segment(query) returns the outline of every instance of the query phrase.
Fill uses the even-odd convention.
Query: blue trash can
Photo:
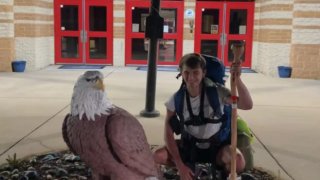
[[[12,71],[15,72],[23,72],[25,71],[26,61],[20,60],[16,60],[18,61],[13,61],[12,64]]]
[[[278,71],[280,79],[281,78],[290,78],[291,76],[292,68],[287,66],[278,66]]]

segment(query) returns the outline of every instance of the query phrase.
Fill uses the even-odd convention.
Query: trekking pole
[[[231,71],[232,66],[230,67],[231,79],[230,83],[231,89],[232,109],[231,131],[231,169],[230,180],[236,180],[237,176],[236,169],[236,158],[237,138],[237,104],[238,100],[237,91],[237,87],[236,76],[238,76],[241,74],[235,74],[238,72]],[[235,66],[241,66],[241,55],[242,56],[244,49],[244,42],[242,41],[236,41],[236,42],[232,44],[231,49],[233,53],[234,57],[232,64],[233,64],[237,65]],[[241,69],[241,67],[240,67],[240,71]]]

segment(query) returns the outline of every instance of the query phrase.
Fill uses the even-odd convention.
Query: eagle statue
[[[71,104],[71,113],[66,116],[63,123],[62,132],[64,141],[73,153],[79,155],[82,160],[92,169],[92,179],[130,180],[156,180],[158,176],[158,172],[145,134],[142,126],[135,117],[125,110],[112,104],[106,95],[103,82],[103,74],[98,71],[88,71],[79,77],[74,87]]]

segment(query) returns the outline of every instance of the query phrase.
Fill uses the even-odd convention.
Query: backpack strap
[[[197,115],[201,118],[204,118],[204,95],[205,89],[203,84],[201,91],[200,104],[199,111],[199,115]],[[190,115],[191,119],[194,119],[195,117],[194,115],[191,107],[190,96],[188,92],[189,91],[185,91],[186,96],[187,108]]]
[[[214,111],[214,116],[221,117],[222,114],[220,106],[219,97],[218,93],[217,86],[210,86],[208,87],[207,85],[206,89],[206,93],[209,101],[209,103],[213,109]]]
[[[221,142],[228,140],[230,138],[231,124],[231,106],[229,105],[225,105],[224,108],[224,113],[221,112],[221,110],[219,98],[218,93],[217,86],[204,86],[205,94],[206,92],[211,107],[213,108],[214,112],[214,117],[220,117],[217,120],[213,119],[208,120],[210,119],[205,118],[204,121],[187,121],[186,123],[183,114],[184,103],[184,99],[186,95],[186,88],[187,87],[183,86],[176,92],[174,99],[176,112],[176,116],[178,116],[179,120],[178,119],[180,126],[180,133],[184,136],[188,136],[188,133],[185,133],[184,126],[195,125],[200,125],[208,123],[218,123],[222,122],[222,125],[220,130],[218,134],[214,137],[215,139],[220,141]],[[198,140],[194,139],[196,143],[197,142],[205,141],[207,140]]]
[[[186,93],[186,89],[185,85],[182,84],[178,91],[175,93],[174,100],[176,113],[176,117],[177,115],[179,119],[178,119],[180,126],[180,132],[179,134],[183,132],[184,130],[184,122],[185,124],[183,114],[184,101],[184,98]]]

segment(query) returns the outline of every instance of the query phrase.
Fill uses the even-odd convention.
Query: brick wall
[[[293,69],[292,76],[295,78],[320,79],[320,1],[316,0],[294,0],[293,25],[292,40],[291,59],[290,64]]]
[[[14,56],[14,49],[15,45],[14,44],[14,30],[13,5],[13,0],[8,0],[4,1],[0,1],[0,72],[4,71],[8,72],[12,71],[11,67],[11,63],[15,57]]]

